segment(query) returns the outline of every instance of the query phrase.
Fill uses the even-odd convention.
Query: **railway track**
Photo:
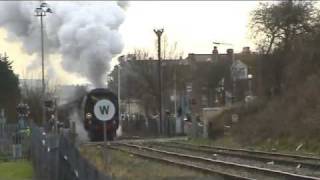
[[[134,143],[138,143],[155,142],[164,142],[179,141],[183,141],[188,139],[187,137],[183,137],[167,138],[168,137],[160,138],[143,138],[136,136],[126,136],[124,137],[118,138],[114,141],[111,142],[117,142]],[[84,142],[79,145],[86,145],[93,146],[100,145],[104,143],[103,141],[98,141],[94,142]]]
[[[219,176],[225,179],[283,179],[294,180],[298,179],[307,180],[320,180],[320,178],[310,176],[300,175],[292,173],[277,170],[273,170],[269,169],[230,162],[218,160],[202,157],[181,153],[173,152],[175,151],[162,150],[158,148],[152,148],[145,146],[138,145],[120,142],[112,143],[112,144],[109,148],[122,151],[136,155],[141,157],[164,162],[194,169]]]
[[[176,152],[181,153],[191,154],[197,156],[220,160],[225,161],[238,163],[243,164],[249,164],[253,166],[271,169],[277,170],[281,169],[282,171],[289,172],[297,174],[320,177],[320,167],[319,162],[315,163],[305,162],[298,162],[284,159],[280,159],[272,157],[266,157],[255,155],[251,155],[235,153],[224,151],[220,151],[193,147],[182,145],[184,146],[174,144],[172,141],[167,143],[145,143],[143,144],[149,147],[153,147]]]
[[[244,152],[258,154],[271,155],[285,157],[290,157],[298,159],[308,159],[313,160],[320,161],[320,159],[319,157],[315,157],[300,155],[287,154],[274,152],[270,152],[254,150],[241,149],[237,149],[222,147],[218,146],[200,145],[195,145],[188,143],[174,142],[177,144],[191,145],[200,147],[204,148],[208,148],[224,150],[239,152]]]
[[[320,158],[316,157],[304,156],[298,155],[286,154],[270,152],[261,151],[257,151],[242,149],[236,149],[220,147],[202,145],[198,145],[183,143],[173,142],[169,142],[171,143],[161,144],[164,146],[168,146],[175,147],[197,151],[208,153],[214,153],[231,156],[237,157],[241,157],[256,160],[260,160],[265,162],[269,162],[272,161],[275,163],[279,164],[288,165],[294,167],[300,166],[300,168],[304,167],[307,168],[320,171]]]
[[[169,143],[150,143],[151,145],[162,146],[166,147],[183,149],[195,152],[199,152],[204,153],[210,155],[214,154],[229,157],[243,158],[245,159],[258,161],[264,163],[272,162],[275,164],[283,165],[288,166],[295,168],[297,167],[301,168],[305,168],[316,171],[320,171],[320,160],[317,159],[319,158],[315,158],[311,159],[309,156],[307,159],[303,159],[299,155],[299,159],[297,159],[293,156],[288,157],[288,155],[282,156],[278,154],[274,156],[274,153],[270,154],[269,154],[265,152],[262,154],[258,154],[254,153],[252,154],[249,152],[244,153],[240,151],[237,152],[233,150],[234,151],[225,150],[221,149],[217,149],[205,147],[199,147],[195,145],[193,145],[182,143],[178,143],[173,142]]]

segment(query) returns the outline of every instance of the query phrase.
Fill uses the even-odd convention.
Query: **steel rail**
[[[181,167],[188,168],[200,171],[204,173],[221,176],[224,178],[230,179],[249,180],[254,180],[254,179],[246,177],[243,177],[226,173],[220,172],[221,171],[216,171],[212,169],[203,167],[193,164],[189,163],[185,163],[170,159],[162,158],[155,156],[149,155],[144,152],[140,153],[131,150],[123,149],[118,147],[112,146],[107,147],[114,150],[118,150],[127,153],[132,154],[136,156],[153,160],[170,164],[176,165]]]
[[[141,149],[146,150],[163,154],[172,156],[191,160],[195,160],[213,164],[223,166],[227,168],[234,168],[243,170],[247,171],[258,172],[262,173],[264,175],[268,176],[272,175],[273,176],[277,175],[276,176],[292,180],[298,179],[307,180],[320,180],[320,178],[316,177],[301,175],[291,173],[278,170],[274,170],[258,167],[241,164],[230,162],[201,157],[179,153],[161,150],[142,146],[131,144],[126,143],[122,143],[118,142],[120,143],[113,143],[115,144],[138,149],[143,150]]]
[[[305,162],[302,160],[290,160],[283,157],[272,157],[272,155],[270,155],[266,157],[265,155],[261,156],[260,154],[244,154],[237,152],[231,152],[227,150],[227,151],[220,149],[219,150],[206,148],[202,148],[195,146],[195,147],[181,143],[184,145],[178,145],[180,144],[174,145],[166,143],[150,143],[151,145],[164,146],[175,148],[181,148],[187,150],[201,152],[209,154],[213,154],[212,153],[235,157],[239,158],[243,158],[261,161],[265,162],[269,162],[272,161],[277,164],[293,166],[294,167],[300,166],[300,168],[302,167],[312,169],[320,169],[320,161],[317,162],[319,163],[313,162]],[[175,143],[173,142],[173,144],[177,144]]]
[[[237,149],[229,148],[218,146],[198,145],[196,145],[188,143],[173,142],[174,144],[178,144],[196,147],[203,148],[220,150],[234,152],[239,152],[244,153],[261,155],[278,157],[281,158],[289,158],[296,159],[294,160],[298,163],[301,163],[312,166],[320,166],[320,158],[318,157],[313,157],[301,155],[288,154],[282,153],[270,152],[254,150],[241,149]],[[302,161],[306,161],[307,160],[313,161],[316,163],[308,163]]]

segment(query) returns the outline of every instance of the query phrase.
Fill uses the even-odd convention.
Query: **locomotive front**
[[[119,125],[118,112],[118,103],[117,96],[112,92],[107,89],[102,88],[98,88],[91,91],[84,97],[83,104],[84,126],[86,130],[91,141],[102,141],[104,136],[103,130],[105,129],[103,127],[106,120],[107,140],[113,140],[116,135],[116,131]],[[110,106],[109,105],[98,107],[96,106],[102,103],[100,102],[109,102]],[[106,119],[102,120],[100,116],[107,116],[110,115],[110,118]]]

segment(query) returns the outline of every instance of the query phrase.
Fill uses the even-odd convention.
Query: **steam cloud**
[[[63,69],[69,73],[73,73],[86,78],[96,87],[103,87],[105,81],[103,77],[110,68],[110,62],[113,57],[121,52],[123,48],[123,44],[121,36],[118,30],[124,19],[124,9],[129,5],[125,2],[58,2],[48,1],[49,7],[53,10],[53,14],[48,14],[44,19],[45,37],[45,48],[47,54],[57,53],[62,55],[62,60],[61,64]],[[30,54],[36,53],[40,56],[40,27],[39,18],[34,16],[34,9],[40,6],[39,2],[18,2],[4,1],[0,3],[0,27],[5,28],[8,32],[8,40],[13,40],[22,42],[24,49]]]
[[[80,114],[79,116],[79,112],[75,111],[73,111],[70,116],[71,117],[69,117],[71,121],[75,122],[76,126],[76,131],[78,135],[78,139],[79,141],[84,142],[89,141],[88,134],[86,130],[85,131],[83,124],[78,120],[81,119]]]

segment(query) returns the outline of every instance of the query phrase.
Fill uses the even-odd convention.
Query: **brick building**
[[[232,49],[228,49],[226,53],[219,53],[217,47],[213,47],[212,53],[204,54],[197,54],[191,53],[185,58],[166,60],[162,60],[163,104],[164,111],[168,110],[174,113],[174,102],[176,102],[176,109],[182,108],[185,113],[190,112],[191,103],[193,107],[192,111],[201,112],[201,108],[208,107],[221,106],[232,101],[242,101],[248,93],[248,74],[252,74],[255,78],[255,66],[256,54],[251,52],[249,47],[244,47],[242,53],[234,53]],[[119,64],[121,68],[121,96],[126,107],[130,104],[130,100],[135,102],[135,106],[139,102],[144,115],[157,113],[158,107],[158,98],[159,93],[158,89],[158,60],[151,59],[143,60],[139,60],[133,54],[119,57]],[[110,74],[109,87],[117,93],[118,68],[117,66]],[[173,97],[176,93],[176,98]]]

